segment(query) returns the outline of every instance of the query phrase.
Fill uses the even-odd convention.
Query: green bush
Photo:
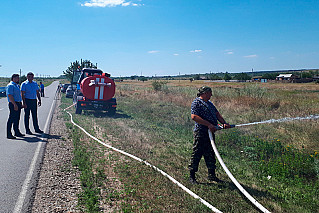
[[[163,88],[167,83],[166,81],[158,81],[156,80],[152,82],[152,86],[155,91],[161,91]]]
[[[241,96],[246,96],[254,98],[263,98],[267,93],[267,89],[263,87],[261,87],[256,84],[250,84],[252,85],[244,86],[246,87],[240,89],[239,92]]]

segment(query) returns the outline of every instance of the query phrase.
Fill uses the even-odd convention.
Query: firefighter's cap
[[[198,97],[203,94],[208,92],[212,92],[212,89],[211,88],[207,86],[204,86],[200,88],[199,87],[197,95]]]

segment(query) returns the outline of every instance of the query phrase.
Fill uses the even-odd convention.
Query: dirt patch
[[[74,149],[72,140],[71,140],[63,118],[61,109],[59,108],[60,100],[58,100],[54,115],[53,116],[50,128],[50,133],[51,137],[48,140],[41,169],[33,203],[32,212],[83,212],[83,207],[78,207],[78,195],[82,192],[80,178],[80,171],[76,168],[72,166],[72,161],[74,157],[73,152]],[[105,159],[107,163],[104,167],[104,172],[107,178],[100,188],[99,210],[103,212],[118,212],[120,208],[122,199],[121,197],[122,185],[117,175],[114,170],[115,164],[112,160],[114,153],[108,149],[105,149],[97,143],[90,146],[97,148],[99,151],[104,153],[102,156],[98,157],[100,160]],[[95,125],[94,120],[92,121],[95,132],[100,133],[99,127]],[[119,155],[119,160],[123,160],[123,156]],[[103,135],[98,134],[98,138],[103,138]],[[108,141],[104,141],[110,145]]]

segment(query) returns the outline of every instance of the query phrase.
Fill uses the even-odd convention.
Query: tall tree
[[[196,74],[194,77],[194,80],[200,80],[200,74]]]
[[[68,80],[71,81],[72,81],[73,73],[74,70],[80,70],[84,68],[95,68],[96,70],[97,66],[93,64],[90,60],[82,60],[81,58],[81,61],[77,61],[77,59],[75,62],[71,62],[71,65],[66,69],[68,70],[63,71],[63,73]]]
[[[227,71],[224,76],[224,80],[227,81],[231,80],[233,78],[231,76]]]
[[[213,75],[212,73],[209,77],[210,80],[222,80],[222,77],[218,76],[218,75],[213,73]]]
[[[275,80],[276,78],[279,74],[280,73],[266,73],[262,75],[262,78],[266,79]]]
[[[236,74],[234,78],[238,80],[244,81],[245,80],[249,80],[252,78],[246,73],[242,73],[244,72],[237,74]]]

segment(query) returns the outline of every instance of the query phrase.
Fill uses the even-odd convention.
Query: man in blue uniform
[[[197,98],[192,102],[191,109],[191,117],[195,122],[194,133],[194,137],[193,152],[191,157],[191,161],[189,165],[190,177],[190,182],[194,184],[198,183],[195,178],[195,174],[198,170],[198,165],[203,155],[208,169],[208,180],[216,182],[223,182],[217,178],[215,173],[216,165],[216,161],[212,146],[210,140],[208,132],[209,129],[213,133],[215,132],[218,121],[224,125],[224,128],[230,128],[230,124],[226,123],[224,119],[211,101],[209,101],[212,95],[212,91],[210,87],[204,86],[198,90]],[[213,135],[214,139],[215,137],[214,133]]]
[[[34,129],[36,133],[43,133],[43,131],[39,128],[37,116],[37,105],[41,106],[41,99],[39,91],[39,87],[37,83],[33,81],[34,75],[31,71],[27,75],[27,79],[26,81],[22,83],[21,87],[22,95],[22,99],[25,106],[25,118],[24,118],[26,133],[32,135],[32,133],[30,130],[29,125],[30,111],[31,111]],[[38,99],[38,104],[37,101],[37,97]]]
[[[43,86],[42,82],[40,82],[40,89],[41,97],[44,97],[44,84]]]
[[[19,128],[19,124],[21,109],[23,107],[21,103],[22,100],[21,95],[21,91],[19,85],[18,86],[19,80],[19,75],[17,74],[13,74],[11,78],[11,82],[7,85],[6,91],[7,97],[9,104],[9,110],[10,112],[9,117],[7,123],[7,138],[10,139],[16,139],[16,137],[14,136],[21,137],[25,135],[20,132]],[[11,128],[12,130],[12,124],[15,133],[15,136],[12,135]]]

